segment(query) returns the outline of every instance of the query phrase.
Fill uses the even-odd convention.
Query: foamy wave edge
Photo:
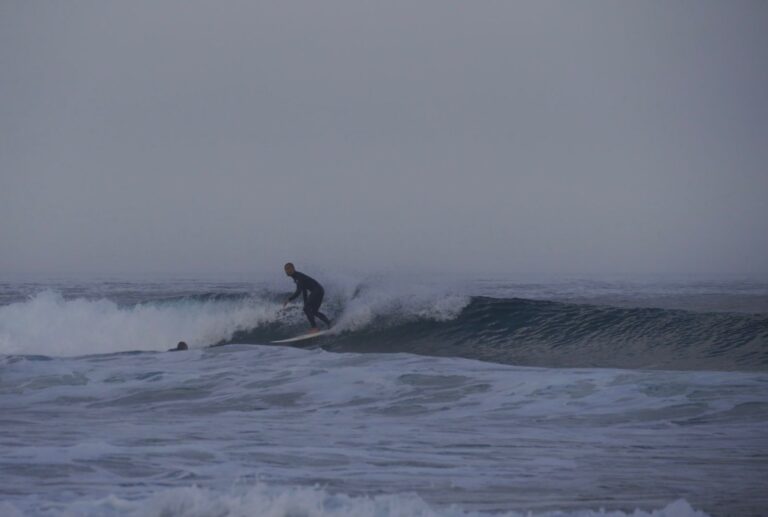
[[[180,301],[176,303],[144,303],[124,308],[107,299],[91,300],[82,299],[66,300],[56,292],[44,291],[26,301],[0,307],[0,354],[40,354],[56,356],[69,356],[137,350],[166,350],[180,340],[185,340],[193,347],[226,339],[238,330],[257,326],[266,321],[272,321],[278,318],[278,306],[261,303],[257,300],[245,299],[237,301]]]
[[[163,351],[175,346],[178,341],[184,341],[194,348],[230,340],[236,333],[258,328],[266,324],[306,327],[306,320],[298,302],[283,310],[279,299],[254,293],[239,299],[221,300],[181,299],[172,301],[146,302],[125,306],[108,299],[66,299],[58,292],[42,291],[21,302],[0,306],[0,355],[32,354],[52,356],[70,356],[131,351]],[[424,319],[443,321],[455,318],[469,302],[469,297],[454,295],[428,289],[410,291],[389,286],[361,292],[355,289],[335,288],[339,299],[329,300],[330,316],[334,318],[337,333],[363,329],[381,317],[389,317],[395,320]]]
[[[663,508],[649,511],[636,509],[630,513],[613,510],[561,510],[541,512],[527,512],[487,513],[466,511],[455,505],[442,508],[431,506],[415,494],[364,496],[351,496],[343,494],[333,494],[316,487],[277,488],[259,484],[251,487],[221,492],[195,486],[162,490],[143,500],[128,500],[112,495],[98,500],[38,504],[37,509],[20,508],[10,503],[0,503],[0,514],[10,517],[37,515],[55,517],[93,516],[164,517],[178,516],[191,517],[244,517],[248,516],[273,517],[439,517],[481,517],[485,516],[506,517],[709,517],[706,513],[696,510],[683,498],[673,502]]]

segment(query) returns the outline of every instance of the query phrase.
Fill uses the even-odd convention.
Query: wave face
[[[397,352],[468,358],[508,364],[554,367],[604,367],[670,369],[768,370],[768,315],[719,312],[695,312],[673,309],[605,306],[546,300],[481,296],[424,288],[377,286],[373,288],[352,284],[334,287],[322,309],[334,319],[334,333],[300,345],[340,352]],[[64,293],[48,291],[33,293],[22,300],[0,305],[0,355],[31,354],[54,356],[69,356],[141,350],[164,351],[184,339],[192,348],[228,344],[263,344],[304,332],[307,324],[299,303],[282,310],[283,292],[266,289],[145,290],[141,293],[87,292]]]
[[[379,352],[398,352],[459,357],[511,364],[557,367],[600,367],[690,369],[729,369],[768,370],[768,320],[767,316],[723,313],[695,313],[678,310],[604,307],[535,300],[475,297],[453,317],[441,321],[426,317],[406,319],[388,314],[379,316],[361,328],[345,330],[343,317],[340,334],[323,340],[323,348],[334,351]],[[232,342],[263,342],[280,331],[279,326],[268,326],[234,334]]]

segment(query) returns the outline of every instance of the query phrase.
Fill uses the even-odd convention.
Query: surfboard
[[[297,336],[290,338],[274,341],[270,342],[276,344],[283,343],[287,343],[301,341],[317,337],[328,334],[332,329],[328,329],[312,333],[307,333]]]

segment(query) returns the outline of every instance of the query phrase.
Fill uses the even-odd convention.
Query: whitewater
[[[768,501],[768,285],[741,281],[625,281],[469,279],[460,281],[371,278],[363,280],[327,275],[325,312],[334,318],[334,333],[297,347],[269,345],[269,341],[295,335],[307,327],[299,306],[281,307],[290,286],[279,282],[163,281],[5,281],[0,289],[0,515],[108,515],[423,516],[442,515],[641,516],[766,515]],[[183,339],[191,348],[185,352],[167,352]]]

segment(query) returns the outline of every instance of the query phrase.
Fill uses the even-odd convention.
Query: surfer
[[[302,294],[304,303],[304,312],[308,319],[311,326],[311,332],[318,332],[319,330],[316,325],[315,318],[316,317],[326,324],[330,329],[331,324],[328,318],[319,311],[324,295],[324,290],[320,283],[308,276],[296,270],[293,264],[289,262],[285,264],[284,269],[286,275],[292,278],[296,284],[296,291],[284,302],[283,307],[287,306],[289,302],[297,298],[300,293]]]

